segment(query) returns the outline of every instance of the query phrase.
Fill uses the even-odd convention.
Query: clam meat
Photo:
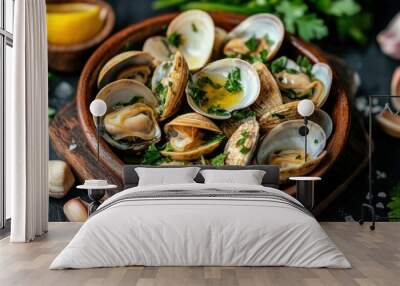
[[[271,14],[261,13],[249,17],[232,30],[227,36],[228,40],[223,49],[225,56],[230,57],[238,57],[251,62],[258,61],[267,61],[273,58],[278,51],[283,41],[285,32],[283,24],[279,18]]]
[[[118,149],[123,150],[140,150],[145,149],[148,145],[159,141],[161,137],[161,132],[156,119],[156,108],[159,106],[157,100],[151,91],[141,83],[133,80],[122,79],[111,83],[105,86],[97,95],[96,99],[101,99],[105,101],[107,105],[107,110],[103,122],[104,133],[103,137],[109,144]]]
[[[187,113],[177,117],[165,125],[164,130],[168,138],[168,141],[165,148],[161,152],[162,155],[173,160],[180,161],[191,161],[199,159],[199,158],[212,152],[221,144],[224,137],[221,130],[209,119],[197,113]]]
[[[329,66],[324,63],[317,63],[312,65],[307,58],[299,56],[296,63],[284,56],[283,56],[271,62],[271,70],[275,77],[279,87],[286,102],[296,101],[304,99],[311,99],[317,107],[321,107],[324,104],[328,97],[332,81],[332,72]]]
[[[291,120],[278,125],[269,132],[264,138],[261,143],[256,156],[256,160],[258,164],[275,164],[280,166],[280,181],[285,182],[291,176],[300,176],[305,175],[312,171],[319,164],[326,154],[324,150],[326,142],[326,136],[324,130],[316,123],[309,121],[308,127],[309,131],[307,138],[307,153],[304,152],[305,136],[300,135],[300,130],[304,125],[303,120]]]

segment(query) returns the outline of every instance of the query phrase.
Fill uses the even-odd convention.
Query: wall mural
[[[157,17],[161,1],[134,1],[117,1],[84,0],[80,1],[47,1],[47,15],[49,54],[49,107],[51,148],[49,169],[50,203],[49,217],[51,221],[83,221],[87,219],[88,203],[94,199],[84,190],[78,190],[77,185],[88,179],[105,179],[121,188],[121,171],[124,164],[163,165],[239,165],[278,164],[281,168],[280,178],[282,190],[293,195],[294,187],[288,177],[307,175],[323,177],[319,185],[317,214],[321,219],[351,220],[359,216],[359,207],[366,199],[365,168],[368,162],[367,117],[369,113],[366,95],[371,91],[364,83],[353,101],[358,84],[353,68],[330,53],[346,55],[329,47],[322,47],[322,51],[308,41],[326,36],[322,31],[333,27],[321,26],[320,34],[305,34],[303,29],[292,29],[286,18],[276,10],[274,14],[259,14],[263,9],[245,15],[217,14],[197,10]],[[400,134],[399,101],[373,101],[373,112],[376,116],[375,133],[379,137],[375,155],[380,154],[380,146],[393,146]],[[381,216],[400,214],[399,188],[396,175],[390,183],[383,184],[385,191],[378,191],[376,206]],[[107,108],[104,115],[99,118],[93,117],[89,105],[96,99],[104,100]],[[299,114],[298,104],[303,99],[311,100],[313,109],[309,114]],[[376,176],[388,176],[378,162]],[[394,78],[392,92],[399,94],[398,80]],[[285,29],[296,34],[285,37]],[[350,205],[342,196],[353,198]],[[381,189],[380,178],[376,178],[377,186]],[[101,137],[98,147],[97,134]],[[304,115],[308,115],[305,127]],[[393,162],[397,171],[400,166]]]

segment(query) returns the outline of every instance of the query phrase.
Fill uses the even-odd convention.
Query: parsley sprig
[[[224,87],[228,92],[233,93],[238,92],[242,90],[241,79],[240,69],[238,68],[234,68],[228,75],[228,79],[225,83]]]
[[[322,39],[329,35],[336,35],[341,39],[351,39],[359,43],[364,43],[368,40],[367,33],[372,26],[372,13],[365,8],[372,8],[371,1],[353,0],[276,0],[272,1],[260,0],[199,0],[195,1],[187,0],[155,0],[152,5],[156,9],[162,9],[177,6],[182,10],[197,9],[208,11],[221,11],[246,14],[267,13],[272,13],[278,16],[283,20],[286,30],[290,32],[298,35],[302,38],[309,41]]]

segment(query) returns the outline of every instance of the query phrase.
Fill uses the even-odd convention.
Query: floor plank
[[[48,271],[48,266],[58,253],[63,249],[80,227],[81,223],[50,223],[49,233],[29,244],[10,244],[8,238],[0,239],[0,286],[23,286],[50,285],[65,286],[82,285],[86,286],[97,285],[173,286],[218,286],[222,285],[231,286],[301,285],[308,286],[330,285],[363,286],[385,286],[398,285],[398,273],[400,273],[400,223],[377,223],[377,229],[373,232],[368,229],[368,225],[360,226],[354,222],[330,223],[320,223],[331,238],[345,254],[352,264],[353,268],[348,270],[334,269],[315,269],[272,267],[136,267]]]

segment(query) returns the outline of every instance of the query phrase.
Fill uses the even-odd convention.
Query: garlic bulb
[[[49,196],[53,198],[63,198],[69,191],[73,185],[75,180],[74,176],[68,164],[63,161],[59,160],[51,160],[48,164],[48,176]]]

